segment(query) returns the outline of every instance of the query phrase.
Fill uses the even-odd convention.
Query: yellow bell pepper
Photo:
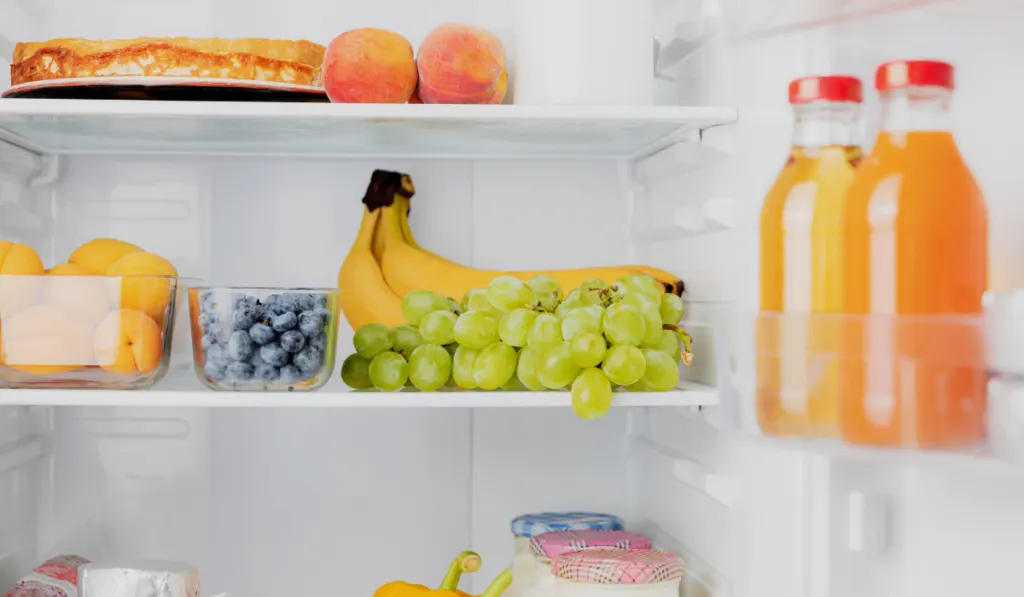
[[[455,558],[443,580],[439,589],[431,589],[425,586],[398,581],[385,584],[375,591],[374,597],[472,597],[457,588],[463,572],[474,572],[480,569],[482,562],[480,556],[471,551],[464,551]],[[512,583],[511,571],[507,570],[496,578],[480,597],[500,597],[501,593]]]

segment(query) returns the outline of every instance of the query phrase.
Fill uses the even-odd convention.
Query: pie
[[[50,79],[121,76],[201,77],[261,81],[320,86],[320,71],[326,48],[314,42],[261,39],[177,38],[141,38],[118,40],[55,39],[43,42],[23,42],[16,44],[11,67],[11,85]]]

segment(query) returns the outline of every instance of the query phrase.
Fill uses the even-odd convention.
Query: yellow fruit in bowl
[[[104,275],[113,264],[126,255],[137,252],[142,252],[141,248],[133,244],[111,238],[98,238],[87,242],[76,249],[68,259],[68,263],[83,267],[96,275]]]
[[[163,355],[163,339],[160,327],[145,312],[123,309],[111,313],[101,322],[96,332],[94,343],[95,357],[97,364],[105,370],[126,375],[150,373],[158,368]]]
[[[113,287],[119,290],[119,280],[95,275],[83,266],[69,263],[58,265],[48,270],[43,293],[44,301],[84,320],[94,327],[112,310],[108,289]]]
[[[0,240],[0,317],[8,317],[36,302],[41,287],[42,279],[34,276],[44,275],[43,264],[38,254],[27,245]]]
[[[177,275],[177,271],[169,261],[155,254],[146,252],[135,252],[124,256],[116,262],[105,272],[107,276],[121,276],[119,287],[113,297],[119,308],[140,311],[148,315],[155,320],[162,321],[170,300],[171,292],[171,282],[165,277]]]
[[[49,375],[71,371],[93,364],[93,327],[73,314],[52,305],[44,304],[28,308],[4,320],[2,341],[0,345],[0,363],[9,368],[38,375]]]

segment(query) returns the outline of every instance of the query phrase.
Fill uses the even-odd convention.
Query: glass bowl
[[[25,388],[67,388],[138,389],[150,387],[166,373],[170,359],[175,314],[182,298],[179,278],[168,276],[125,276],[0,275],[0,387]]]
[[[338,289],[205,287],[188,289],[195,371],[202,382],[212,389],[230,391],[311,391],[319,389],[329,380],[334,368],[339,308]]]

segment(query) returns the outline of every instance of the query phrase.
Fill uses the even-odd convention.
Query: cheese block
[[[198,571],[190,565],[181,563],[156,561],[130,561],[102,562],[87,563],[79,568],[79,592],[81,597],[199,597],[200,587]]]

